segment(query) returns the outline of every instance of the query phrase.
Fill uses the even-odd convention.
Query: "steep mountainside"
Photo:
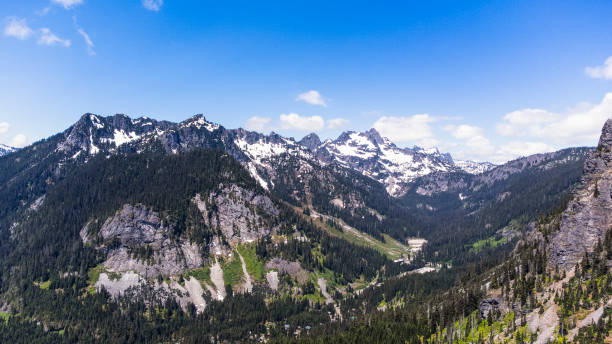
[[[560,224],[560,229],[552,238],[550,251],[550,264],[566,269],[571,268],[584,257],[585,252],[592,252],[598,241],[602,241],[606,231],[612,227],[612,120],[608,120],[603,129],[597,150],[593,151],[585,163],[584,172],[580,188],[575,191],[566,211],[563,213]]]

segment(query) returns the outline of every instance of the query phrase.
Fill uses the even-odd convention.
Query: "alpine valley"
[[[314,133],[300,140],[239,129],[227,129],[198,115],[179,123],[118,115],[105,117],[87,113],[65,131],[20,149],[0,145],[0,342],[55,343],[209,343],[262,342],[279,343],[612,343],[612,120],[606,121],[597,147],[579,147],[519,158],[497,166],[486,162],[458,161],[434,148],[400,148],[373,129],[363,132],[344,131],[337,139],[323,141]]]

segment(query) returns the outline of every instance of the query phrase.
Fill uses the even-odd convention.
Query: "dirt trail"
[[[253,286],[251,278],[249,274],[248,273],[245,262],[243,257],[242,257],[239,252],[238,255],[241,261],[242,266],[243,274],[245,278],[244,285],[244,290],[249,293],[253,292],[252,291]]]
[[[217,292],[217,299],[221,301],[226,297],[225,289],[225,285],[223,277],[223,271],[218,261],[214,261],[216,262],[211,266],[210,273],[211,279]]]

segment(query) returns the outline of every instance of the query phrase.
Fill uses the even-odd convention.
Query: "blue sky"
[[[458,158],[500,162],[522,155],[577,145],[595,145],[604,120],[612,115],[612,58],[611,1],[451,1],[345,2],[337,1],[279,2],[139,0],[123,1],[99,0],[31,0],[0,3],[0,143],[22,146],[65,129],[87,111],[106,116],[117,113],[178,121],[198,113],[229,128],[246,127],[266,132],[271,130],[298,138],[314,130],[323,138],[333,138],[345,130],[363,130],[374,127],[401,146],[436,146]]]

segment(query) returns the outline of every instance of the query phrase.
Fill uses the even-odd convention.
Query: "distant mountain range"
[[[496,166],[488,162],[454,161],[449,153],[441,153],[435,148],[400,148],[388,139],[383,137],[374,129],[363,132],[344,131],[337,139],[322,142],[316,134],[309,134],[299,141],[272,133],[268,135],[242,129],[226,129],[222,126],[208,121],[200,114],[179,123],[159,121],[145,117],[131,119],[124,115],[105,117],[87,113],[76,123],[64,133],[64,139],[58,146],[58,153],[64,155],[62,159],[77,161],[86,161],[89,157],[102,152],[138,152],[159,149],[172,153],[188,150],[194,147],[219,148],[227,151],[238,160],[246,164],[253,177],[266,189],[272,181],[265,171],[270,172],[270,159],[287,154],[322,165],[335,164],[355,170],[383,184],[390,195],[397,197],[404,195],[409,188],[409,184],[417,178],[436,172],[455,172],[462,171],[472,174],[480,174]],[[0,150],[2,155],[15,151],[10,147],[2,146]]]

